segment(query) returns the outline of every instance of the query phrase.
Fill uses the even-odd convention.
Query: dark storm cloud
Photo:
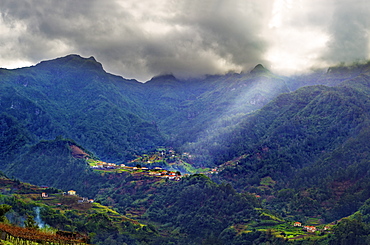
[[[92,55],[103,64],[106,70],[130,78],[134,78],[144,81],[155,75],[163,73],[172,73],[178,76],[190,76],[249,70],[258,63],[262,63],[269,68],[269,63],[279,68],[286,64],[290,66],[299,65],[311,66],[314,62],[322,60],[332,62],[368,58],[368,48],[369,4],[364,1],[303,0],[299,1],[285,0],[206,0],[202,1],[190,0],[173,1],[169,0],[125,0],[109,1],[87,0],[25,0],[21,1],[3,0],[0,3],[0,66],[8,67],[20,64],[34,64],[40,61],[75,53],[88,57]],[[325,35],[329,36],[329,42],[325,41]],[[319,41],[313,42],[316,37],[321,37]]]
[[[245,70],[258,63],[263,61],[262,55],[266,47],[265,41],[257,35],[261,22],[265,17],[263,10],[266,6],[256,2],[235,1],[232,5],[229,1],[157,1],[154,6],[152,1],[125,1],[121,2],[111,1],[74,1],[70,0],[60,1],[40,0],[18,1],[6,0],[1,2],[2,21],[10,30],[20,33],[12,41],[14,45],[9,48],[18,50],[19,56],[35,62],[71,53],[77,53],[87,56],[93,55],[102,62],[107,70],[124,75],[144,79],[156,74],[170,72],[180,76],[197,75],[207,73],[221,73],[230,70]],[[10,26],[15,23],[19,26],[16,30]]]

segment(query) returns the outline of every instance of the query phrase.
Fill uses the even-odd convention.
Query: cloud
[[[327,48],[327,44],[329,40],[328,26],[330,25],[330,17],[335,3],[331,0],[322,1],[320,0],[307,0],[303,1],[283,0],[276,0],[274,3],[272,13],[267,30],[266,37],[270,38],[268,51],[265,54],[266,59],[271,63],[272,70],[285,74],[298,73],[302,72],[316,66],[326,65],[326,63],[322,58],[322,54]]]
[[[258,30],[261,26],[261,21],[264,17],[263,5],[253,1],[234,1],[232,5],[227,1],[144,1],[71,1],[30,0],[21,2],[6,0],[1,2],[1,25],[12,31],[17,29],[17,34],[10,39],[2,41],[12,45],[7,50],[0,53],[3,58],[11,50],[18,50],[14,54],[13,59],[23,59],[28,62],[35,62],[71,53],[78,53],[85,56],[93,55],[102,62],[107,70],[119,74],[144,80],[161,73],[170,72],[180,76],[197,75],[207,73],[222,73],[231,70],[239,71],[250,68],[256,64],[264,61],[260,56],[266,48],[266,43],[258,35]]]
[[[270,46],[265,54],[265,58],[270,62],[272,69],[287,74],[300,72],[314,68],[329,66],[343,62],[347,63],[369,59],[369,40],[370,2],[361,0],[349,1],[351,0],[302,0],[298,1],[288,0],[275,0],[273,7],[272,14],[266,36],[272,38],[268,45]]]
[[[164,0],[151,1],[121,0],[100,1],[96,0],[66,0],[62,1],[42,0],[27,0],[21,1],[1,0],[0,8],[0,66],[5,67],[34,64],[40,61],[75,53],[88,57],[92,55],[101,62],[107,71],[129,78],[134,78],[145,81],[158,74],[169,73],[182,77],[221,73],[232,71],[248,71],[260,62],[277,72],[304,69],[319,63],[326,63],[368,58],[368,18],[366,14],[369,4],[364,1],[358,1],[358,7],[356,1],[286,0],[264,1],[226,0],[182,0],[178,1]]]
[[[334,8],[333,19],[329,27],[330,34],[331,34],[327,52],[324,54],[323,58],[331,63],[361,61],[369,59],[369,47],[370,7],[370,3],[367,1],[351,1],[350,3],[347,1],[338,1]]]

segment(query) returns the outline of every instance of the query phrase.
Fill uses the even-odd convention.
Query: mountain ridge
[[[82,68],[88,68],[94,70],[100,71],[104,71],[103,66],[102,64],[95,59],[95,57],[91,56],[89,58],[85,58],[77,54],[71,54],[66,56],[45,61],[41,61],[41,62],[35,65],[35,67],[39,67],[62,66],[66,65],[69,66],[74,66]]]
[[[36,66],[23,69],[5,70],[0,73],[0,141],[3,154],[0,158],[0,168],[21,179],[65,188],[72,187],[82,193],[90,193],[106,204],[150,222],[160,221],[165,232],[169,226],[172,234],[187,234],[187,242],[222,241],[228,237],[237,245],[237,239],[252,241],[262,238],[249,227],[263,227],[269,229],[284,219],[298,220],[307,223],[311,219],[332,222],[361,210],[367,215],[366,210],[370,196],[369,146],[367,139],[370,131],[370,78],[367,65],[357,65],[328,72],[317,72],[297,77],[280,77],[257,64],[253,73],[214,75],[183,81],[171,75],[159,76],[144,84],[106,73],[95,59],[72,55]],[[123,164],[156,148],[166,148],[178,153],[170,155],[175,163],[177,154],[185,154],[194,168],[203,168],[209,177],[193,175],[174,182],[148,176],[124,174],[112,171],[93,172],[83,158],[73,158],[68,142],[72,142],[85,152],[103,161]],[[228,227],[206,214],[220,215],[212,207],[218,206],[235,211],[235,224],[229,223]],[[248,206],[248,213],[243,213],[229,203],[228,194]],[[257,211],[259,205],[280,215],[272,220]],[[201,237],[193,227],[203,227],[196,218],[207,220]],[[148,156],[151,166],[155,166],[155,159]],[[223,193],[223,198],[217,199],[217,192]],[[160,190],[160,198],[152,193]],[[275,233],[274,237],[282,237],[294,240]],[[181,223],[185,216],[188,224]],[[170,214],[162,210],[169,209]]]

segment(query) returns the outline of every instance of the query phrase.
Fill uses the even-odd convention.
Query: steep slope
[[[104,240],[110,237],[112,241],[119,240],[119,233],[126,238],[133,237],[142,240],[142,244],[166,244],[170,241],[177,244],[185,244],[200,243],[206,239],[216,238],[225,230],[236,223],[251,222],[262,214],[257,208],[261,207],[255,196],[247,193],[239,194],[228,184],[217,185],[203,175],[197,175],[185,177],[180,181],[169,181],[161,178],[114,172],[94,172],[88,167],[84,158],[90,158],[91,154],[71,140],[57,139],[50,141],[43,141],[29,148],[27,152],[19,156],[7,170],[8,174],[16,175],[20,180],[42,185],[52,186],[65,190],[74,189],[80,196],[86,196],[111,207],[122,214],[141,220],[150,225],[146,227],[132,227],[131,219],[123,218],[117,213],[109,217],[105,214],[94,215],[89,212],[88,218],[74,211],[64,211],[70,207],[83,211],[85,206],[77,203],[77,198],[59,196],[53,201],[43,200],[50,205],[63,210],[63,216],[52,210],[43,210],[41,213],[45,222],[61,229],[72,228],[86,232],[94,231],[98,236],[94,237],[95,241]],[[0,198],[0,203],[4,202],[11,205],[10,201],[17,201]],[[229,239],[236,239],[237,234],[228,234]],[[75,221],[80,216],[84,223]],[[36,193],[40,194],[40,189],[35,189]],[[98,244],[111,244],[107,241]],[[34,199],[39,200],[39,194]],[[24,187],[20,192],[25,193]],[[56,191],[54,187],[49,191]],[[156,233],[158,227],[160,234]],[[100,205],[94,205],[94,209]]]
[[[293,91],[299,88],[304,86],[319,85],[332,86],[336,86],[343,82],[356,78],[362,74],[368,74],[370,67],[370,61],[363,64],[357,63],[350,65],[339,64],[339,65],[331,67],[325,70],[320,70],[311,72],[311,73],[289,77],[286,77],[286,82],[289,88]]]
[[[180,80],[170,75],[159,76],[144,84],[106,73],[101,64],[92,57],[84,58],[77,55],[69,55],[64,57],[42,62],[32,67],[10,70],[0,69],[0,111],[5,112],[14,117],[31,135],[34,142],[44,139],[53,139],[59,135],[72,139],[85,146],[106,161],[124,162],[132,158],[134,154],[149,150],[155,146],[166,144],[186,150],[199,149],[205,139],[210,140],[221,131],[237,123],[249,113],[261,107],[282,92],[288,92],[285,81],[259,65],[251,73],[239,74],[230,74],[186,80]]]
[[[256,228],[265,229],[282,224],[283,219],[261,211],[261,207],[274,210],[285,218],[307,221],[308,217],[331,222],[360,210],[365,213],[370,195],[369,139],[370,133],[370,80],[368,64],[351,68],[341,67],[301,78],[302,85],[292,86],[293,80],[277,77],[259,65],[248,74],[231,74],[188,80],[180,80],[170,75],[156,77],[144,84],[107,74],[95,59],[70,56],[41,63],[34,67],[15,70],[0,70],[0,122],[1,162],[7,173],[24,181],[66,189],[74,189],[86,196],[93,197],[123,213],[137,217],[160,228],[159,231],[168,236],[162,242],[215,244],[234,240],[235,244],[256,240],[262,242],[273,235],[254,232]],[[179,182],[154,177],[107,171],[95,172],[89,168],[84,158],[100,157],[104,160],[121,163],[140,152],[165,143],[163,135],[167,136],[167,144],[192,152],[186,155],[199,165],[220,166],[211,171],[213,180],[233,184],[216,184],[202,175],[185,177]],[[312,82],[333,86],[313,86],[297,88]],[[74,140],[66,140],[57,135],[68,136]],[[98,229],[91,218],[89,225]],[[103,225],[106,217],[100,217]]]
[[[370,198],[370,171],[369,164],[370,160],[368,139],[370,135],[370,128],[366,127],[355,137],[350,138],[331,152],[325,154],[316,161],[313,165],[304,168],[296,173],[289,184],[289,187],[295,189],[296,195],[295,200],[295,204],[287,208],[286,196],[283,195],[274,202],[282,208],[285,207],[288,212],[297,213],[303,206],[307,206],[306,210],[307,214],[312,215],[322,214],[326,220],[336,220],[356,212],[365,201]],[[306,201],[310,201],[310,205],[307,205]],[[301,198],[302,201],[297,201]]]
[[[86,159],[73,157],[73,148],[77,144],[70,140],[58,138],[57,139],[48,141],[42,141],[25,149],[7,168],[5,171],[9,176],[16,176],[22,181],[42,186],[43,185],[56,187],[57,188],[66,190],[73,189],[87,196],[95,196],[98,190],[90,187],[97,185],[103,184],[106,180],[98,174],[92,172],[85,160]],[[89,156],[91,157],[91,152]]]
[[[126,217],[118,213],[112,209],[99,203],[83,201],[83,197],[79,195],[67,195],[63,194],[63,190],[41,187],[21,182],[16,179],[10,179],[0,172],[0,191],[2,194],[0,197],[1,218],[0,227],[1,232],[6,232],[12,236],[4,236],[0,237],[8,242],[0,241],[5,244],[17,244],[21,243],[28,244],[34,242],[37,238],[37,243],[74,244],[114,244],[116,242],[122,244],[126,243],[131,244],[158,244],[159,241],[163,240],[153,227],[141,224],[137,221]],[[3,215],[6,213],[6,217],[7,221],[5,223]],[[17,237],[16,242],[14,237]]]
[[[142,84],[135,81],[131,81],[105,73],[100,63],[96,62],[94,58],[85,58],[75,55],[71,55],[54,60],[42,62],[34,67],[24,68],[16,70],[2,70],[0,77],[0,87],[1,93],[0,102],[1,110],[15,117],[27,129],[34,134],[36,140],[43,139],[52,139],[59,135],[71,138],[87,146],[97,154],[105,159],[118,161],[128,159],[137,151],[147,150],[159,144],[163,144],[163,139],[154,125],[146,120],[146,116],[140,104],[140,96],[132,96],[140,90]]]
[[[150,99],[149,107],[157,119],[158,127],[169,136],[169,143],[173,146],[178,147],[183,151],[191,151],[197,158],[196,162],[208,165],[212,162],[212,156],[207,153],[209,143],[223,131],[227,131],[253,111],[260,108],[273,99],[279,94],[285,92],[289,92],[284,79],[271,73],[261,65],[259,65],[249,73],[235,74],[235,73],[218,76],[205,76],[207,77],[191,80],[179,80],[170,75],[162,76],[154,78],[144,85]]]
[[[215,144],[219,144],[224,136],[231,132],[238,123],[244,120],[254,111],[261,108],[282,93],[289,92],[284,79],[273,74],[260,65],[247,74],[231,74],[225,77],[211,77],[208,79],[217,85],[215,89],[198,97],[191,108],[191,110],[197,113],[196,120],[191,120],[186,126],[186,136],[190,135],[194,135],[195,140],[192,140],[182,147],[183,151],[191,151],[195,157],[201,157],[196,161],[209,166],[214,160],[214,155],[211,150]],[[201,130],[195,135],[191,129],[198,126]]]
[[[267,197],[271,195],[278,198],[270,203],[287,214],[323,215],[329,220],[336,219],[355,212],[364,201],[370,197],[366,190],[368,179],[367,174],[369,170],[367,152],[369,145],[365,140],[368,134],[370,118],[370,100],[369,96],[370,78],[367,74],[363,73],[342,83],[338,87],[315,86],[302,88],[292,93],[281,95],[245,121],[222,142],[222,147],[217,146],[211,152],[219,157],[220,163],[242,156],[235,164],[222,171],[216,179],[232,181],[237,188],[251,191]],[[278,190],[289,188],[288,195],[278,194]]]
[[[17,157],[17,154],[21,154],[25,149],[26,144],[30,143],[31,140],[29,132],[20,125],[15,118],[3,112],[0,116],[0,133],[1,131],[0,140],[0,166],[3,166],[12,161]]]

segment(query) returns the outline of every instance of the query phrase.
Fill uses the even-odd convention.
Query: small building
[[[47,198],[48,196],[48,194],[44,192],[42,192],[41,197],[43,198]]]
[[[76,191],[72,190],[69,190],[68,193],[68,195],[74,195],[72,196],[76,195]]]
[[[306,230],[308,232],[316,232],[316,230],[317,230],[315,226],[304,226],[304,230]]]
[[[295,222],[294,225],[296,227],[301,227],[303,225],[299,222]]]
[[[78,203],[81,203],[79,204],[84,203],[89,203],[89,201],[87,197],[83,197],[82,199],[78,200]]]

